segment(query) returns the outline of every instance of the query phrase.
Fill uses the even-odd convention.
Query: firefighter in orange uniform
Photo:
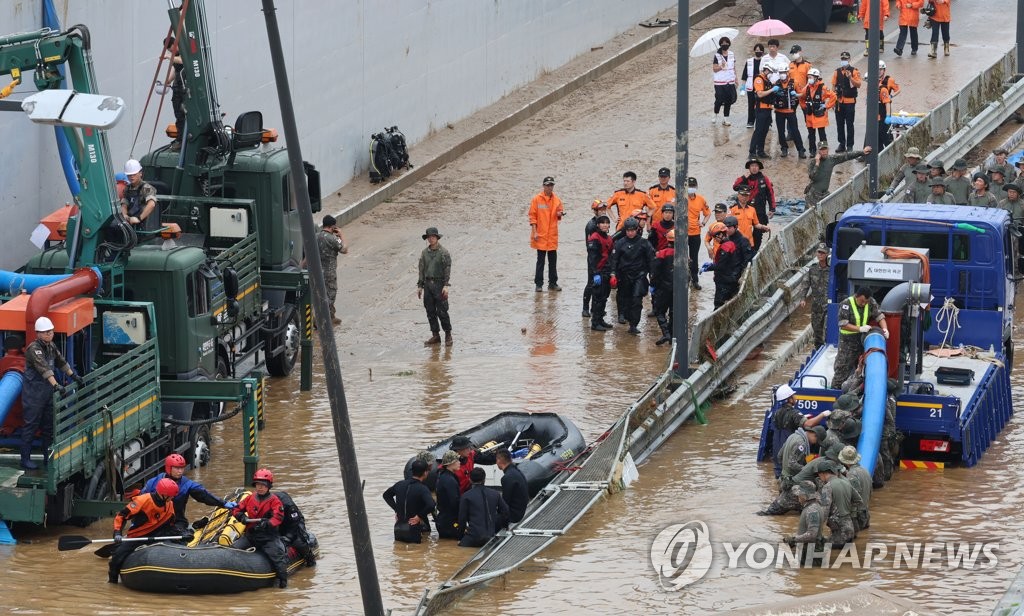
[[[647,191],[652,201],[655,205],[650,211],[651,221],[662,221],[661,209],[666,203],[676,203],[676,189],[670,182],[671,172],[667,167],[661,167],[658,173],[659,183],[651,186]]]
[[[755,100],[755,126],[748,149],[750,158],[760,157],[765,158],[769,157],[765,151],[765,141],[770,129],[774,107],[773,95],[781,89],[770,82],[769,76],[773,74],[774,68],[770,62],[762,62],[762,73],[753,79],[753,89]]]
[[[918,26],[921,16],[920,11],[924,6],[926,0],[897,0],[897,6],[899,10],[898,24],[900,33],[894,51],[897,56],[902,56],[903,49],[909,32],[911,47],[911,55],[917,55],[919,45],[918,32]]]
[[[816,149],[817,139],[815,139],[815,133],[822,143],[826,141],[826,128],[829,124],[828,110],[836,106],[837,96],[825,84],[818,69],[811,69],[808,73],[808,83],[805,89],[800,94],[801,105],[804,111],[804,117],[808,130],[809,146],[813,154]],[[852,143],[852,131],[848,140]],[[839,127],[840,133],[843,127]]]
[[[615,208],[618,219],[616,229],[621,230],[626,219],[641,211],[646,207],[648,212],[655,210],[655,204],[649,195],[644,191],[635,188],[637,176],[633,171],[628,171],[623,174],[623,188],[616,191],[607,201],[609,208]]]
[[[711,217],[711,210],[703,196],[697,193],[697,179],[690,176],[687,180],[687,246],[689,262],[690,285],[695,289],[701,289],[698,279],[697,263],[701,241],[701,230]],[[655,247],[660,249],[665,247]]]
[[[137,495],[127,503],[125,508],[116,515],[113,525],[113,537],[116,548],[111,558],[108,569],[108,583],[118,584],[120,572],[125,559],[144,542],[136,541],[123,542],[123,533],[126,529],[128,538],[155,537],[164,532],[170,533],[174,531],[175,514],[172,499],[178,494],[179,486],[172,479],[165,478],[156,483],[156,492]]]
[[[858,18],[863,22],[865,46],[863,56],[868,56],[869,52],[869,36],[870,28],[875,25],[875,21],[874,16],[870,14],[870,1],[862,1],[858,13]],[[880,2],[881,10],[881,20],[877,24],[879,31],[879,35],[880,53],[884,53],[885,48],[884,41],[884,23],[890,16],[889,2],[884,0]]]
[[[747,185],[741,185],[737,191],[737,204],[730,208],[730,214],[736,217],[738,222],[737,229],[748,241],[753,249],[754,243],[754,229],[764,232],[771,229],[767,224],[760,224],[758,217],[757,212],[750,199],[750,187]]]
[[[930,42],[930,51],[927,57],[932,58],[937,58],[937,48],[940,32],[943,40],[944,50],[944,56],[950,56],[950,35],[949,30],[951,18],[950,11],[950,4],[951,0],[932,0],[936,11],[929,17],[932,32]]]
[[[562,290],[557,283],[558,276],[557,269],[558,225],[564,214],[562,202],[553,192],[555,182],[553,177],[549,176],[543,179],[542,191],[532,199],[529,209],[529,221],[531,229],[530,246],[537,251],[535,274],[536,291],[540,293],[543,289],[545,258],[548,264],[548,289],[556,291]]]

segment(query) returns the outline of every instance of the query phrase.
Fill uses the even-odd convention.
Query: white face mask
[[[690,187],[688,187],[687,190],[688,195],[690,195],[691,196],[696,194],[696,188]]]
[[[799,53],[797,53],[792,56],[795,61],[799,61],[801,58],[801,54]]]
[[[808,77],[807,82],[812,85],[816,83],[816,78],[812,76],[813,77]]]
[[[841,60],[840,65],[845,68],[849,66],[849,61],[845,60]]]
[[[778,81],[780,77],[780,73],[773,72],[772,74],[771,72],[769,78],[772,83],[774,83]]]

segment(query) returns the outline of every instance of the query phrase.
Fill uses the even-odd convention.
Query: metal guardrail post
[[[248,394],[243,402],[243,456],[244,470],[243,485],[249,485],[250,480],[257,469],[259,458],[258,442],[259,426],[259,405],[257,401],[257,393],[260,388],[260,384],[255,377],[243,379]]]

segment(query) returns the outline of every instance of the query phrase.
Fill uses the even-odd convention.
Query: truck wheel
[[[192,468],[198,468],[206,465],[210,462],[212,455],[212,449],[209,425],[195,426],[191,429],[190,442],[190,447],[187,453],[188,460]]]
[[[283,332],[280,334],[284,348],[282,352],[275,356],[267,359],[267,367],[271,376],[288,376],[291,372],[299,355],[301,335],[298,311],[293,313]],[[278,344],[270,344],[267,346],[276,347]]]

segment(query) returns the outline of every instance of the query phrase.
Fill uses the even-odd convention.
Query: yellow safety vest
[[[865,305],[863,311],[859,311],[855,299],[851,295],[848,300],[853,316],[853,324],[859,327],[866,325],[868,320],[870,304]],[[861,332],[854,332],[841,328],[840,329],[840,334],[847,335],[859,334]]]

